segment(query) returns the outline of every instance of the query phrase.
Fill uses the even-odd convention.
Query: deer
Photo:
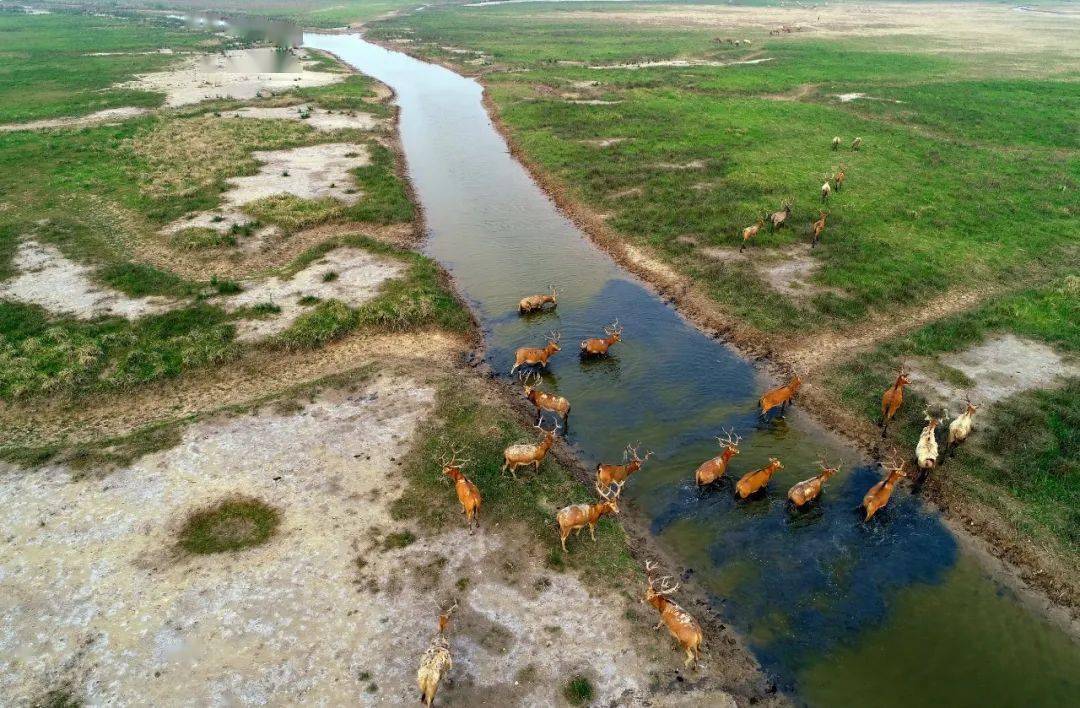
[[[681,584],[670,585],[671,576],[664,576],[658,579],[653,577],[658,564],[647,559],[645,569],[648,584],[643,601],[651,605],[659,612],[661,621],[653,628],[657,630],[666,625],[671,635],[686,654],[684,668],[699,660],[703,635],[700,625],[687,611],[669,598],[679,588]],[[659,588],[655,587],[659,582]]]
[[[932,416],[927,408],[924,412],[927,424],[922,431],[916,447],[916,457],[920,473],[920,480],[928,474],[937,464],[938,448],[935,432],[940,420]]]
[[[622,327],[616,319],[611,325],[604,327],[605,337],[601,338],[592,338],[580,341],[580,352],[583,357],[603,356],[607,355],[611,346],[621,341]]]
[[[739,454],[738,445],[742,438],[734,434],[733,430],[724,430],[725,437],[716,437],[717,441],[723,448],[719,455],[708,460],[700,465],[695,472],[695,481],[698,486],[704,486],[715,482],[725,474],[731,458]]]
[[[859,151],[861,147],[862,141],[861,137],[856,137],[853,141],[851,147],[852,151]]]
[[[827,212],[819,209],[820,219],[812,223],[812,229],[813,233],[812,240],[812,248],[815,248],[820,239],[820,236],[825,227],[826,223]]]
[[[978,408],[971,402],[969,394],[965,396],[966,406],[965,412],[963,413],[950,423],[947,436],[947,452],[968,438],[973,429],[973,416]]]
[[[882,417],[879,425],[882,429],[882,439],[886,434],[888,425],[902,404],[903,400],[903,388],[910,383],[909,374],[901,365],[898,369],[896,378],[893,385],[885,391],[882,397],[881,405]]]
[[[753,225],[746,227],[742,230],[742,243],[739,250],[742,253],[748,241],[757,235],[760,229],[764,224],[764,220],[760,218]]]
[[[564,425],[568,425],[568,418],[571,405],[567,398],[551,393],[541,391],[535,387],[540,381],[540,374],[527,375],[523,380],[523,391],[525,396],[536,408],[538,412],[538,424],[542,421],[543,411],[550,411],[562,418]],[[535,375],[535,379],[531,377]]]
[[[644,458],[639,457],[640,442],[637,446],[628,445],[623,452],[623,465],[616,465],[600,463],[596,466],[597,483],[608,486],[614,483],[624,484],[633,473],[637,472],[652,455],[652,451],[647,451]],[[627,461],[632,454],[632,459]]]
[[[464,475],[461,469],[472,460],[457,458],[462,451],[454,447],[449,458],[443,457],[440,461],[443,473],[454,482],[456,493],[467,521],[470,526],[475,522],[475,528],[479,528],[479,519],[478,515],[482,500],[478,489],[475,484]]]
[[[764,418],[769,411],[777,406],[781,406],[781,413],[788,404],[792,402],[802,383],[802,379],[796,371],[786,385],[773,388],[766,392],[759,400],[759,405],[761,409],[760,417]]]
[[[762,468],[745,474],[736,484],[736,491],[741,499],[745,499],[764,488],[769,482],[774,474],[783,468],[782,462],[775,458],[769,458],[769,464]]]
[[[581,530],[588,526],[591,538],[595,542],[595,527],[601,517],[608,515],[615,515],[619,514],[618,500],[622,490],[622,483],[604,486],[598,480],[594,486],[601,501],[595,504],[582,503],[566,506],[557,513],[556,518],[559,527],[562,550],[567,553],[566,541],[572,530],[579,536]],[[611,487],[616,487],[613,493]]]
[[[547,304],[551,304],[553,311],[557,306],[557,290],[554,286],[550,286],[550,294],[537,294],[526,297],[520,300],[519,305],[519,314],[525,314],[542,311]]]
[[[889,471],[886,477],[870,488],[863,498],[862,507],[865,511],[864,521],[869,521],[878,511],[886,506],[897,482],[908,475],[904,471],[905,462],[893,458],[886,467]]]
[[[824,483],[839,471],[840,467],[829,467],[824,454],[817,462],[821,470],[819,474],[795,484],[788,492],[788,498],[796,508],[801,508],[818,497],[822,490]]]
[[[774,231],[784,226],[791,213],[791,204],[790,200],[786,200],[781,203],[781,210],[773,213],[769,215],[770,225],[770,231]]]
[[[452,660],[446,633],[451,615],[457,606],[456,601],[450,608],[445,611],[440,610],[437,634],[430,639],[429,645],[421,658],[420,666],[417,672],[417,682],[421,692],[420,701],[430,708],[433,702],[440,682],[443,677],[452,667]]]
[[[820,189],[822,202],[826,202],[830,196],[832,191],[831,185],[829,181],[829,177],[826,173],[825,180]]]
[[[833,179],[835,186],[836,191],[840,191],[844,183],[846,177],[844,165],[841,165],[839,170],[835,173]]]
[[[539,366],[546,369],[550,357],[561,350],[559,343],[562,334],[553,330],[549,335],[548,343],[542,348],[532,348],[524,347],[516,349],[515,358],[515,363],[510,372],[513,373],[521,366]]]
[[[540,464],[546,457],[554,442],[555,433],[560,427],[557,422],[551,430],[546,430],[538,423],[535,427],[545,434],[539,443],[518,443],[511,445],[504,450],[504,463],[499,471],[504,472],[509,470],[516,481],[516,468],[534,465],[534,471],[538,471]]]
[[[831,145],[832,150],[834,151],[838,150],[841,144],[841,139],[839,136],[835,136],[832,140]]]

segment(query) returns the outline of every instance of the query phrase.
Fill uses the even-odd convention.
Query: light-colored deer
[[[783,468],[782,462],[775,458],[769,458],[769,464],[762,468],[745,474],[736,484],[736,491],[740,498],[744,499],[761,490],[768,484],[774,474]]]
[[[429,645],[421,658],[420,666],[417,673],[417,681],[421,694],[420,701],[430,708],[434,700],[439,684],[444,676],[452,667],[452,660],[449,648],[449,643],[446,634],[450,618],[458,603],[454,603],[450,608],[445,611],[440,610],[437,634],[430,640]]]
[[[578,535],[585,526],[589,528],[591,538],[595,542],[595,527],[601,517],[605,515],[615,515],[619,514],[618,501],[622,488],[620,483],[604,486],[597,482],[595,489],[601,501],[595,504],[585,503],[570,505],[561,509],[556,515],[556,519],[559,526],[561,543],[563,551],[567,552],[566,541],[570,533],[575,530]],[[616,487],[613,493],[611,486]]]
[[[791,213],[791,200],[784,200],[781,204],[781,210],[769,214],[770,226],[770,230],[774,231],[784,226]]]
[[[831,194],[832,190],[831,185],[829,181],[829,177],[826,173],[825,180],[821,186],[820,190],[821,194],[821,199],[823,202],[827,201]]]
[[[889,471],[886,477],[870,488],[863,498],[862,507],[866,512],[864,521],[868,521],[881,509],[887,505],[896,484],[900,479],[907,476],[904,470],[904,462],[894,457],[889,462],[886,466]]]
[[[853,141],[851,147],[852,151],[858,151],[861,149],[862,141],[861,137],[856,137]]]
[[[652,451],[647,451],[644,458],[640,458],[638,450],[640,443],[636,446],[627,445],[623,455],[623,465],[616,465],[600,463],[596,467],[597,477],[597,483],[606,487],[613,483],[624,484],[630,475],[638,471],[652,454]]]
[[[695,471],[695,481],[697,485],[702,486],[710,484],[721,478],[726,472],[728,464],[732,457],[739,454],[738,444],[741,440],[740,436],[735,435],[733,430],[724,430],[725,436],[715,438],[722,448],[720,454],[701,464]]]
[[[540,464],[546,457],[554,442],[555,433],[560,427],[557,422],[551,430],[546,430],[539,425],[534,426],[543,433],[543,438],[537,443],[518,443],[511,445],[504,450],[504,463],[501,468],[502,473],[509,470],[516,481],[516,468],[534,465],[534,471],[538,471]]]
[[[965,396],[966,407],[965,412],[952,421],[949,426],[947,438],[947,451],[951,449],[968,438],[973,429],[973,417],[978,407],[971,403],[969,394]]]
[[[818,464],[821,469],[820,473],[810,478],[797,483],[788,491],[788,497],[795,507],[801,507],[814,500],[820,495],[824,484],[839,471],[839,467],[829,467],[823,453],[822,458],[818,460]]]
[[[557,306],[557,291],[554,286],[550,286],[550,294],[538,294],[526,297],[520,300],[519,305],[519,314],[525,314],[543,310],[545,306],[550,303],[554,310]]]
[[[464,475],[461,469],[472,460],[457,457],[463,452],[457,448],[452,448],[451,456],[440,459],[444,474],[454,481],[457,496],[461,505],[468,524],[473,525],[478,528],[479,524],[478,515],[482,500],[478,489],[475,484]]]
[[[920,479],[936,466],[939,451],[936,436],[936,429],[940,421],[931,415],[928,408],[925,412],[925,418],[927,422],[922,431],[916,447],[916,457],[920,471]]]
[[[739,251],[743,252],[749,240],[756,236],[761,228],[764,224],[764,220],[760,218],[753,225],[746,227],[742,230],[742,242]]]
[[[602,356],[607,355],[611,346],[621,341],[621,336],[623,329],[617,318],[611,325],[604,327],[605,337],[599,338],[592,338],[581,341],[580,346],[580,351],[582,356]]]
[[[567,424],[571,405],[566,398],[555,394],[541,391],[535,387],[540,383],[540,374],[528,374],[523,380],[523,391],[526,397],[536,408],[538,412],[538,425],[542,419],[543,411],[551,411],[562,418],[564,425]]]
[[[841,144],[841,139],[839,136],[835,136],[832,140],[831,147],[834,151],[838,150]]]
[[[643,601],[651,605],[659,612],[661,621],[654,628],[658,630],[665,625],[686,655],[684,668],[699,660],[703,636],[700,625],[691,615],[669,597],[680,587],[678,583],[670,586],[671,576],[664,576],[658,579],[653,578],[658,564],[651,561],[646,561],[645,571],[648,584]]]
[[[542,348],[531,348],[523,347],[516,350],[515,359],[515,363],[511,370],[512,373],[522,366],[538,366],[546,368],[549,358],[561,350],[558,344],[561,338],[561,334],[557,331],[551,331],[547,344]]]

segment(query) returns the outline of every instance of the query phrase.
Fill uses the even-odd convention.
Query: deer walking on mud
[[[716,437],[717,442],[723,447],[720,454],[701,464],[695,471],[695,481],[698,486],[705,486],[718,480],[725,474],[731,458],[739,454],[738,445],[742,438],[734,434],[733,430],[729,431],[725,430],[725,437]]]
[[[501,468],[501,472],[509,471],[516,481],[516,472],[518,468],[530,465],[534,465],[534,471],[538,472],[540,464],[546,457],[554,442],[555,433],[560,427],[557,422],[551,430],[546,430],[538,424],[535,427],[545,434],[539,443],[518,443],[511,445],[504,450],[504,463]]]
[[[736,484],[736,492],[741,499],[745,499],[767,486],[772,477],[775,473],[783,468],[782,462],[775,458],[769,458],[769,462],[765,467],[749,472],[742,476]]]
[[[888,504],[896,484],[900,479],[908,476],[904,470],[904,462],[893,457],[885,467],[889,470],[886,477],[870,488],[864,496],[862,506],[865,511],[864,521],[869,521],[877,512]]]
[[[931,415],[927,408],[925,415],[926,425],[923,429],[916,447],[916,457],[919,469],[919,476],[917,481],[921,482],[937,464],[938,452],[938,444],[936,438],[936,429],[940,421]]]
[[[659,612],[661,620],[655,627],[656,631],[665,626],[687,656],[683,667],[688,667],[699,660],[703,636],[700,625],[692,616],[669,597],[680,587],[680,584],[670,585],[671,576],[664,576],[658,579],[654,578],[657,565],[651,561],[646,561],[645,571],[648,585],[643,601],[651,605]]]
[[[595,489],[601,501],[595,504],[584,503],[571,505],[563,508],[557,513],[556,518],[559,527],[562,550],[567,553],[566,541],[572,531],[579,535],[581,530],[587,526],[590,532],[590,536],[595,543],[595,527],[601,517],[608,515],[615,515],[619,514],[618,501],[622,488],[622,483],[603,486],[598,480],[595,485]],[[616,489],[612,493],[612,485]]]
[[[559,343],[562,335],[557,331],[551,331],[547,344],[542,348],[531,348],[523,347],[516,350],[515,357],[515,363],[511,370],[512,374],[521,366],[539,366],[546,369],[550,357],[561,350]]]
[[[882,429],[882,439],[886,434],[888,425],[903,403],[903,388],[910,383],[909,375],[901,366],[897,372],[897,377],[891,387],[885,391],[882,397],[881,406],[882,417],[879,425]]]
[[[544,410],[554,413],[562,419],[564,427],[568,425],[568,418],[571,406],[570,402],[564,397],[551,393],[541,391],[536,387],[541,380],[539,374],[528,374],[523,379],[523,391],[526,398],[536,407],[538,414],[537,425],[541,422]]]
[[[652,455],[652,451],[647,451],[644,458],[640,458],[638,450],[640,443],[636,446],[627,445],[623,455],[623,464],[617,465],[599,463],[596,468],[597,483],[606,487],[614,483],[624,484],[633,473],[637,472]]]
[[[794,372],[792,377],[787,384],[769,390],[759,399],[760,413],[759,417],[764,418],[770,410],[777,406],[781,406],[781,415],[788,404],[792,402],[802,383],[802,379],[797,372]]]
[[[597,357],[607,355],[611,346],[621,341],[621,336],[623,328],[616,319],[611,325],[604,327],[605,337],[582,340],[580,344],[580,352],[582,357]]]
[[[525,314],[542,311],[547,304],[552,304],[551,310],[555,310],[557,306],[557,291],[555,287],[551,285],[549,294],[537,294],[526,297],[520,300],[519,305],[519,314]]]
[[[465,476],[461,469],[472,460],[457,458],[462,451],[454,447],[449,458],[443,458],[440,462],[443,469],[443,474],[450,478],[454,483],[457,496],[462,507],[467,522],[471,527],[475,522],[475,528],[479,528],[479,519],[478,515],[482,500],[478,489],[474,483]]]
[[[796,508],[801,508],[817,498],[820,494],[825,483],[839,471],[839,467],[829,467],[824,455],[817,462],[822,471],[813,477],[799,482],[792,486],[788,493],[788,498]]]
[[[449,643],[446,634],[450,618],[458,603],[454,603],[447,611],[440,611],[438,623],[438,632],[430,641],[428,647],[421,658],[420,666],[417,673],[417,681],[421,693],[420,701],[430,708],[434,700],[439,684],[444,676],[452,667],[452,660],[449,648]]]

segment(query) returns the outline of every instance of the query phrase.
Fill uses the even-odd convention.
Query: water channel
[[[425,250],[449,271],[481,323],[492,368],[508,373],[518,346],[542,346],[549,330],[561,331],[563,350],[553,358],[543,386],[568,397],[574,406],[567,437],[586,460],[618,462],[626,442],[639,442],[655,455],[624,492],[648,521],[656,538],[687,567],[781,687],[810,704],[826,706],[900,705],[999,706],[1074,704],[1080,694],[1080,649],[1063,631],[1030,613],[966,551],[939,518],[903,489],[871,523],[863,523],[855,509],[881,472],[797,415],[759,424],[755,403],[767,381],[727,346],[703,335],[592,244],[555,206],[511,155],[482,106],[482,88],[476,81],[349,35],[305,34],[304,45],[325,50],[394,88],[400,108],[400,131],[410,177],[424,211],[428,233]],[[697,490],[691,476],[697,464],[715,454],[714,435],[731,426],[745,439],[728,477],[716,489]],[[814,461],[823,450],[845,466],[810,512],[793,514],[786,505],[786,489],[815,472]],[[732,480],[770,458],[779,457],[785,465],[764,496],[744,503],[734,500]],[[596,335],[616,317],[625,325],[624,340],[607,360],[584,363],[577,357],[578,340]],[[520,318],[515,306],[521,296],[545,290],[550,283],[559,286],[559,307],[554,313]]]

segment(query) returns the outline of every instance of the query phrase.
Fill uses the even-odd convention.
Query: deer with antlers
[[[542,348],[532,348],[524,347],[516,349],[515,358],[515,363],[510,372],[513,373],[521,366],[538,366],[546,368],[549,358],[561,350],[559,343],[562,334],[557,331],[552,331],[549,335],[548,343]]]
[[[927,408],[924,413],[927,423],[921,432],[916,448],[916,457],[920,473],[920,480],[928,474],[936,466],[939,451],[936,436],[936,429],[939,424],[940,420],[932,416]]]
[[[545,434],[539,443],[518,443],[511,445],[504,450],[504,463],[501,468],[502,473],[509,470],[516,481],[516,468],[534,465],[534,471],[538,471],[540,464],[546,457],[554,442],[555,433],[560,427],[557,422],[551,430],[546,430],[538,423],[535,427]]]
[[[708,485],[720,479],[726,472],[728,464],[732,457],[739,454],[738,445],[742,437],[735,435],[733,430],[724,430],[725,437],[715,437],[722,448],[720,454],[701,464],[695,471],[695,481],[698,486]]]
[[[523,391],[527,399],[536,407],[538,414],[538,425],[542,419],[543,411],[550,411],[562,418],[564,425],[568,425],[568,418],[571,406],[569,401],[564,397],[541,391],[535,387],[542,380],[538,372],[524,376],[523,381]]]
[[[792,402],[802,384],[802,380],[797,371],[793,371],[793,375],[787,384],[768,390],[759,400],[759,405],[761,410],[760,417],[764,418],[769,411],[777,406],[781,406],[781,414],[788,404]]]
[[[450,608],[444,611],[440,608],[438,632],[430,641],[428,647],[421,658],[420,666],[417,673],[417,680],[421,694],[420,701],[430,708],[433,702],[440,682],[443,677],[452,667],[452,660],[446,633],[451,615],[457,606],[456,601]]]
[[[973,416],[978,408],[971,401],[969,395],[965,395],[966,407],[965,412],[960,415],[950,423],[947,436],[947,451],[951,450],[957,445],[967,439],[973,429]]]
[[[764,220],[760,218],[753,225],[746,227],[742,230],[742,242],[739,251],[742,253],[749,240],[756,236],[761,228],[764,224]]]
[[[557,513],[556,518],[559,527],[562,550],[567,553],[566,541],[570,533],[574,531],[579,535],[584,526],[589,528],[591,538],[595,542],[595,527],[601,517],[608,515],[615,515],[619,513],[618,502],[623,483],[603,485],[598,480],[594,485],[596,491],[600,498],[599,502],[595,504],[582,503],[566,506]],[[611,486],[615,486],[614,493]]]
[[[736,484],[736,491],[740,498],[745,499],[750,496],[765,488],[775,473],[783,468],[782,462],[775,458],[769,458],[769,463],[763,468],[745,474]]]
[[[781,204],[781,210],[774,212],[769,215],[770,226],[770,230],[774,231],[784,226],[791,213],[791,200],[784,200]]]
[[[840,191],[844,183],[846,177],[845,172],[845,168],[842,164],[839,170],[835,173],[833,179],[835,186],[836,191]]]
[[[647,451],[643,459],[639,455],[640,442],[637,446],[628,445],[623,452],[623,465],[616,465],[600,463],[596,466],[597,483],[606,486],[616,483],[624,484],[630,475],[638,471],[652,454],[652,451]]]
[[[904,470],[905,463],[894,456],[886,466],[889,471],[886,477],[870,488],[863,498],[862,507],[866,511],[864,521],[869,521],[878,511],[886,506],[897,482],[908,475]]]
[[[604,327],[605,337],[599,338],[592,338],[581,341],[580,346],[581,356],[586,357],[603,356],[607,355],[611,346],[621,341],[621,336],[623,329],[617,318],[611,325]]]
[[[440,460],[443,470],[443,474],[453,480],[457,496],[461,505],[468,524],[478,528],[479,524],[478,513],[482,502],[478,487],[461,472],[462,468],[472,460],[458,458],[462,451],[457,448],[453,448],[450,457],[444,457]]]
[[[542,311],[547,304],[551,304],[553,311],[557,306],[557,290],[554,286],[550,286],[550,294],[537,294],[526,297],[520,300],[519,305],[519,314],[525,314]]]
[[[824,483],[839,471],[839,466],[830,468],[823,453],[817,463],[821,469],[820,473],[808,479],[799,482],[790,488],[788,498],[796,508],[801,508],[818,497],[822,490]]]
[[[827,212],[823,210],[819,210],[820,218],[812,223],[812,248],[816,247],[817,244],[824,229],[826,224]]]
[[[653,577],[658,564],[651,561],[646,561],[645,571],[648,584],[643,601],[651,605],[659,612],[661,620],[654,628],[658,630],[663,626],[667,627],[672,636],[686,654],[684,668],[699,660],[703,636],[700,625],[688,612],[669,598],[679,588],[680,584],[670,585],[671,576],[664,576],[658,579]]]
[[[886,434],[888,425],[902,404],[903,400],[903,388],[910,383],[909,374],[901,365],[897,372],[897,377],[891,387],[885,391],[882,397],[881,405],[882,417],[879,425],[882,429],[882,437],[884,438]]]

